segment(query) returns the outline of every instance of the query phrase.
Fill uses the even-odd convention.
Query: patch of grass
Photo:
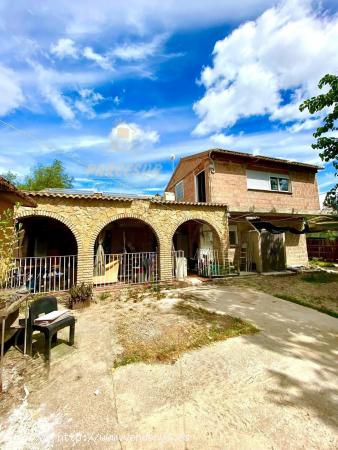
[[[335,267],[335,264],[332,262],[327,261],[323,260],[320,258],[314,258],[309,261],[309,262],[311,266],[326,267]]]
[[[123,351],[114,361],[114,368],[137,362],[155,363],[162,362],[166,363],[176,361],[182,353],[208,345],[212,343],[236,336],[255,333],[259,330],[251,324],[241,319],[215,313],[181,302],[173,308],[172,312],[163,318],[153,317],[151,319],[140,316],[124,322],[120,321],[117,330]]]
[[[325,272],[315,272],[313,273],[305,274],[301,276],[301,280],[310,283],[327,283],[338,282],[338,274],[331,273]]]
[[[98,297],[100,301],[104,301],[108,299],[110,299],[111,295],[109,292],[103,292],[101,293],[100,293]]]
[[[310,308],[329,315],[333,317],[338,318],[338,313],[327,308],[327,307],[320,305],[316,305],[312,303],[296,297],[288,295],[282,294],[277,294],[273,294],[277,297],[303,306],[308,307]]]

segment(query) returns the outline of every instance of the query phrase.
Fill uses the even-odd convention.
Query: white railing
[[[198,270],[198,275],[205,277],[219,277],[224,275],[222,268],[218,250],[210,249],[198,249],[196,253],[197,262]]]
[[[103,286],[116,283],[127,284],[152,283],[158,281],[158,252],[139,252],[137,253],[105,254],[103,258],[94,257],[94,267],[93,282],[95,286]]]
[[[24,287],[33,293],[43,293],[57,291],[64,291],[70,289],[76,282],[76,272],[77,268],[76,259],[76,255],[69,255],[65,256],[36,257],[16,258],[13,262],[13,266],[9,273],[5,288],[19,288]]]

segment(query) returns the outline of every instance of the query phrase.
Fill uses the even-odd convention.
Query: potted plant
[[[69,291],[69,307],[72,309],[80,309],[89,306],[93,297],[93,284],[88,284],[83,282],[83,283],[73,286]]]

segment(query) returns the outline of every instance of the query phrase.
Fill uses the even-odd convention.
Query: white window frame
[[[229,245],[230,247],[234,247],[238,245],[238,229],[237,225],[229,225]],[[233,232],[235,232],[235,244],[230,244],[230,231]]]
[[[184,180],[183,180],[179,181],[179,182],[175,184],[175,200],[178,201],[183,201],[184,199]],[[177,187],[180,185],[182,185],[182,197],[180,198],[178,198],[177,193]]]
[[[247,185],[247,189],[250,190],[261,191],[265,191],[277,193],[283,193],[288,194],[292,193],[292,186],[291,177],[286,174],[255,170],[247,169],[246,171]],[[279,183],[279,179],[283,179],[283,178],[288,180],[289,185],[287,191],[281,190]],[[279,189],[275,190],[271,189],[271,178],[277,178],[278,188]],[[254,175],[255,173],[259,174],[258,178],[255,178]],[[255,183],[257,179],[259,185],[253,186]]]
[[[290,177],[288,176],[283,176],[277,175],[279,176],[270,175],[270,188],[272,192],[283,192],[288,193],[286,192],[291,192],[291,188],[290,190],[291,184]],[[288,182],[288,190],[284,190],[280,189],[280,185],[279,181],[282,179],[286,179]],[[271,179],[274,178],[277,180],[277,189],[272,189],[271,184]]]

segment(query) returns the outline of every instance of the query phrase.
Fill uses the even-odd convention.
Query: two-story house
[[[165,191],[174,192],[176,201],[208,203],[225,203],[228,207],[228,237],[229,247],[228,252],[230,261],[240,270],[257,271],[281,270],[286,267],[307,265],[308,259],[304,229],[306,218],[318,214],[320,210],[316,173],[320,169],[318,166],[281,159],[219,149],[212,149],[181,159],[167,186]]]

